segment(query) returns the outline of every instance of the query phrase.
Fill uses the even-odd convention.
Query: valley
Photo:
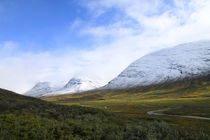
[[[163,120],[167,122],[172,126],[187,129],[194,132],[203,131],[210,134],[210,121],[192,118],[187,118],[175,116],[155,115],[150,115],[146,112],[154,110],[165,109],[162,113],[170,115],[176,115],[197,116],[201,117],[210,118],[210,75],[193,79],[188,79],[180,81],[170,83],[151,86],[140,88],[136,88],[121,90],[112,90],[89,92],[78,94],[66,95],[53,97],[43,98],[45,100],[64,105],[77,105],[90,107],[97,108],[122,115],[128,117],[138,118],[143,119],[159,119]]]
[[[83,106],[85,105],[61,105],[48,102],[35,98],[23,96],[0,88],[0,139],[3,140],[7,139],[10,140],[16,139],[17,140],[40,139],[47,140],[55,140],[59,139],[72,140],[110,140],[114,139],[119,140],[123,139],[130,140],[151,140],[155,139],[164,140],[177,140],[181,139],[188,140],[199,140],[201,139],[208,140],[209,136],[203,130],[193,133],[191,131],[181,128],[170,126],[170,120],[164,119],[165,121],[159,118],[142,116],[143,113],[140,107],[143,104],[136,106],[124,104],[124,107],[119,101],[112,104],[109,102],[103,102],[105,104],[89,102],[89,106],[96,106],[93,108]],[[107,107],[107,111],[103,111],[102,109],[96,109],[97,104],[99,108],[110,103]],[[116,113],[112,113],[110,109],[114,109],[115,106],[120,112]],[[131,115],[134,110],[138,110],[135,118]],[[205,122],[199,122],[202,126],[209,125]],[[126,114],[124,109],[128,109]],[[86,102],[86,106],[88,106],[88,102]],[[121,115],[122,111],[125,114]],[[145,108],[146,111],[149,108]],[[72,103],[76,104],[76,102]]]
[[[210,41],[199,41],[179,45],[174,47],[161,50],[146,55],[137,60],[132,63],[116,77],[103,86],[97,82],[83,78],[72,78],[65,84],[60,87],[56,87],[51,86],[50,82],[39,82],[30,90],[23,95],[2,89],[0,89],[0,140],[12,139],[50,139],[54,140],[61,139],[78,140],[82,139],[87,140],[140,140],[201,140],[210,140],[210,82],[209,47]]]
[[[0,140],[210,140],[210,7],[210,0],[52,0],[0,0]]]

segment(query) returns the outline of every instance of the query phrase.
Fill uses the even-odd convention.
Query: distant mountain
[[[144,86],[157,84],[171,81],[175,81],[187,78],[191,78],[203,75],[206,75],[210,73],[210,41],[201,41],[197,42],[193,42],[179,45],[171,48],[163,49],[159,51],[146,55],[132,63],[122,72],[118,76],[112,80],[103,88],[110,89],[118,89]]]
[[[64,90],[65,89],[71,90],[71,92],[78,92],[86,90],[94,89],[99,87],[102,86],[100,83],[94,82],[92,80],[85,78],[73,78],[64,86]]]
[[[103,85],[97,82],[93,82],[92,80],[85,78],[71,78],[68,83],[62,87],[60,88],[54,88],[49,86],[51,85],[47,82],[44,82],[36,84],[31,90],[25,93],[25,95],[30,96],[36,97],[49,96],[60,95],[64,94],[77,93],[84,91],[86,91],[98,88],[102,86],[104,86]]]
[[[103,85],[97,82],[93,82],[92,80],[85,78],[73,78],[69,80],[69,81],[64,87],[52,92],[44,94],[43,96],[49,96],[60,95],[64,94],[77,93],[81,92],[95,89],[100,87],[103,86]]]
[[[30,90],[25,93],[25,95],[30,96],[37,96],[38,97],[43,95],[47,93],[49,93],[53,91],[53,88],[51,87],[49,82],[40,82],[38,83]]]

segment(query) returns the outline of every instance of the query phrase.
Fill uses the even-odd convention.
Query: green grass
[[[177,140],[183,139],[184,140],[198,140],[202,139],[206,140],[210,139],[210,137],[202,131],[197,132],[194,134],[183,129],[176,129],[168,125],[168,123],[161,120],[160,119],[144,118],[127,117],[114,113],[107,111],[104,111],[99,109],[74,105],[69,106],[56,104],[38,99],[23,96],[6,90],[0,89],[0,140],[37,140],[39,139],[46,140],[114,140]],[[107,100],[98,100],[89,102],[87,101],[85,106],[99,105],[98,108],[103,108],[102,101],[111,105],[108,109],[114,108],[113,112],[115,109],[123,113],[122,101],[115,99],[111,103]],[[126,108],[131,113],[138,108],[139,105],[135,106],[132,104]],[[62,100],[62,104],[70,104],[67,102]],[[72,104],[81,104],[81,102],[75,102]],[[133,107],[133,111],[129,109]],[[143,112],[139,111],[139,115]],[[94,98],[98,98],[96,95]],[[122,107],[122,110],[118,109]]]
[[[188,79],[182,81],[145,87],[141,88],[137,88],[121,90],[108,90],[89,92],[79,94],[67,95],[53,97],[43,98],[45,100],[64,105],[77,105],[96,108],[119,114],[127,117],[144,119],[145,118],[161,119],[167,122],[172,126],[178,128],[183,128],[187,130],[192,131],[195,133],[202,130],[210,135],[210,120],[200,120],[185,118],[173,117],[148,115],[147,111],[155,110],[165,108],[169,109],[163,113],[182,115],[193,115],[197,116],[210,117],[210,75],[206,76],[197,78],[192,80]]]

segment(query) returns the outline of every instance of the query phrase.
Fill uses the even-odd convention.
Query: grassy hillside
[[[28,140],[37,139],[48,140],[78,140],[82,139],[87,140],[123,140],[121,139],[130,140],[142,140],[155,140],[153,139],[162,140],[172,140],[185,139],[187,140],[210,139],[210,137],[203,133],[202,131],[195,134],[191,134],[191,133],[182,129],[175,129],[169,126],[167,123],[157,119],[145,119],[125,117],[115,114],[97,109],[87,107],[75,106],[76,105],[70,106],[58,105],[38,99],[23,96],[6,90],[0,89],[0,140]]]
[[[210,134],[210,120],[199,120],[187,118],[148,115],[147,112],[153,110],[164,109],[168,109],[164,113],[180,115],[193,115],[197,116],[210,117],[210,75],[196,78],[194,79],[186,79],[181,81],[175,82],[170,82],[170,83],[138,88],[119,90],[107,90],[91,92],[84,93],[80,94],[66,95],[54,97],[42,98],[45,100],[53,102],[58,104],[69,105],[77,105],[90,107],[97,108],[105,110],[119,114],[127,117],[142,118],[147,118],[160,119],[168,122],[171,126],[181,128],[195,132],[202,130],[209,134]]]

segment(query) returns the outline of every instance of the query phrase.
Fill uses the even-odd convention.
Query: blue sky
[[[59,42],[63,42],[69,45],[81,47],[83,43],[78,41],[81,38],[75,35],[77,31],[73,30],[70,31],[69,27],[77,18],[89,21],[90,18],[85,8],[81,8],[79,4],[72,0],[61,0],[63,1],[54,0],[53,2],[50,0],[1,0],[0,3],[2,6],[0,24],[0,41],[10,40],[18,42],[22,45],[20,49],[23,51],[42,51],[55,49],[59,47],[62,47],[56,39],[60,37],[61,39],[64,34],[68,35],[68,38],[64,38]]]
[[[50,81],[55,84],[65,83],[72,77],[82,76],[87,77],[105,84],[110,80],[115,77],[133,61],[151,52],[182,43],[206,39],[210,39],[210,0],[188,0],[190,1],[177,0],[84,0],[0,0],[0,87],[10,89],[22,93],[31,88],[36,82],[43,81]]]
[[[67,46],[71,46],[75,48],[86,49],[92,46],[95,46],[97,42],[92,39],[91,35],[81,35],[78,33],[78,29],[80,30],[88,26],[108,26],[116,22],[124,20],[129,20],[135,23],[135,19],[126,16],[123,10],[114,6],[110,7],[102,7],[102,9],[98,9],[95,11],[89,11],[88,7],[86,7],[86,4],[94,2],[92,0],[88,1],[69,0],[61,0],[63,1],[56,0],[50,1],[52,0],[1,0],[0,3],[1,4],[0,35],[0,42],[4,42],[6,40],[11,40],[17,42],[21,45],[19,50],[24,51],[49,51],[59,49]],[[112,41],[108,36],[103,38],[103,42]],[[158,13],[154,14],[160,14],[164,8],[160,6]],[[173,5],[173,1],[167,1],[166,2],[167,5]],[[74,28],[69,27],[74,26],[78,22],[78,26]],[[129,24],[123,26],[131,26]],[[104,13],[99,14],[100,11]],[[135,28],[134,26],[129,28]],[[79,26],[79,22],[81,23]],[[137,28],[141,28],[140,26]]]

